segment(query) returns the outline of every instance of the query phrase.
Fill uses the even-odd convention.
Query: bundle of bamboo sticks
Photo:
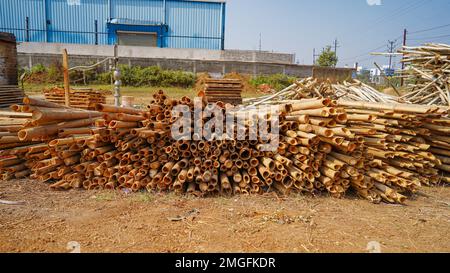
[[[219,101],[236,105],[242,104],[242,99],[241,94],[243,89],[243,85],[241,80],[237,79],[205,79],[204,82],[203,90],[201,90],[199,96],[205,96],[208,102],[214,103]]]
[[[450,106],[450,45],[429,43],[422,46],[413,47],[405,46],[399,52],[403,54],[402,62],[406,64],[406,68],[401,72],[401,76],[406,80],[409,92],[401,98],[413,103],[430,105],[437,104]]]
[[[70,89],[70,106],[76,108],[90,110],[94,110],[96,104],[101,103],[106,103],[106,91],[97,91],[90,89]],[[53,88],[45,89],[43,90],[46,100],[59,104],[64,105],[65,103],[65,93],[64,88],[54,87]]]
[[[333,84],[329,81],[321,81],[312,77],[302,79],[283,90],[274,94],[256,98],[244,99],[244,104],[251,104],[255,105],[270,104],[277,100],[280,103],[289,103],[294,100],[314,98],[322,98],[343,99],[355,101],[362,101],[388,103],[398,103],[396,102],[408,103],[407,99],[402,99],[397,97],[382,93],[370,86],[355,79],[350,82],[345,81],[342,83]]]
[[[78,150],[70,145],[89,134],[89,128],[101,114],[97,112],[80,110],[69,108],[50,102],[26,97],[24,100],[24,105],[12,105],[11,109],[16,112],[9,115],[22,119],[20,124],[3,129],[8,136],[0,138],[1,156],[6,156],[7,160],[14,160],[4,164],[11,166],[8,169],[0,168],[0,172],[4,179],[17,178],[28,176],[43,181],[47,181],[57,178],[56,173],[61,173],[60,167],[70,165]],[[68,146],[55,152],[50,144],[60,137],[65,137],[64,142]],[[58,156],[57,152],[62,152],[62,156]],[[13,165],[8,165],[12,162],[17,162]],[[66,163],[63,161],[68,158]]]
[[[266,106],[259,109],[235,108],[230,112],[235,120],[245,115],[241,127],[233,128],[233,133],[220,140],[174,140],[171,135],[172,125],[180,120],[172,111],[175,106],[186,106],[194,117],[195,102],[186,97],[179,100],[170,99],[162,92],[157,92],[146,110],[141,110],[97,104],[95,112],[67,108],[52,103],[26,98],[23,106],[13,106],[17,116],[24,116],[22,124],[10,128],[6,140],[0,139],[3,150],[0,156],[8,156],[0,160],[0,172],[2,180],[27,177],[50,183],[53,189],[66,189],[75,188],[96,189],[101,188],[158,191],[172,191],[200,196],[209,196],[219,194],[260,194],[270,192],[285,194],[295,192],[316,194],[324,191],[335,197],[341,197],[352,191],[376,204],[382,200],[394,203],[403,203],[407,195],[415,192],[423,185],[434,185],[441,181],[449,183],[450,149],[448,108],[398,104],[369,103],[322,98],[304,99],[290,102],[272,101],[279,114],[279,145],[277,151],[262,151],[261,147],[268,142],[263,139],[249,140],[249,136],[255,133],[254,118],[258,117],[267,123],[274,118],[273,113],[265,110]],[[203,115],[194,119],[188,132],[195,132],[195,127],[212,126],[209,122],[212,117],[204,112],[224,111],[225,105],[219,102],[210,106],[204,100],[200,104],[204,111]],[[243,133],[247,140],[236,140],[237,133]]]
[[[429,128],[436,128],[440,134],[445,133],[448,127],[433,124],[447,124],[450,120],[443,116],[448,110],[436,107],[423,107],[419,106],[379,104],[345,101],[339,101],[338,104],[346,109],[349,119],[348,129],[363,138],[367,151],[374,158],[369,163],[371,168],[366,171],[367,175],[371,177],[379,193],[388,202],[400,202],[405,197],[400,193],[409,192],[416,192],[421,185],[435,185],[441,181],[449,183],[449,173],[439,174],[439,169],[446,169],[445,164],[441,163],[435,152],[431,147],[429,140],[436,133]],[[447,139],[436,136],[440,147],[450,144]],[[383,193],[379,192],[385,190]]]

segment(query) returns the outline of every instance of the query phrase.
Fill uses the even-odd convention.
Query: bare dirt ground
[[[227,198],[220,197],[216,198],[200,199],[173,195],[140,193],[128,194],[122,192],[73,190],[66,192],[52,191],[44,184],[29,180],[0,182],[0,199],[26,202],[21,205],[10,205],[0,204],[0,252],[68,252],[66,244],[70,241],[80,242],[82,252],[316,252],[365,252],[368,241],[379,241],[383,252],[450,252],[450,188],[426,188],[422,191],[430,197],[417,196],[405,206],[381,204],[374,205],[354,197],[338,200],[326,196],[318,197],[293,196],[283,200],[273,196],[242,196]],[[188,215],[193,210],[197,212],[184,219],[178,216]]]

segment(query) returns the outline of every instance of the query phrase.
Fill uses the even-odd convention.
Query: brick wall
[[[16,41],[14,35],[8,33],[0,32],[0,85],[17,85],[18,80],[17,71],[17,56]]]

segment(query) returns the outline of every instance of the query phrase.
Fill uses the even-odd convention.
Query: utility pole
[[[316,55],[315,52],[315,48],[313,48],[313,64],[314,66],[316,62],[315,59]]]
[[[388,46],[388,53],[392,53],[389,56],[389,69],[392,69],[392,59],[393,55],[392,54],[394,51],[394,45],[395,41],[388,41],[389,45]]]
[[[337,49],[339,46],[338,47],[338,42],[337,37],[334,41],[334,51],[337,59]]]
[[[121,83],[121,74],[120,70],[118,66],[119,62],[118,51],[118,46],[117,43],[114,47],[114,69],[115,69],[113,73],[114,81],[114,105],[118,107],[120,106],[120,100],[121,96],[120,91]]]
[[[336,54],[337,55],[338,42],[337,37],[334,41],[334,51]]]
[[[407,34],[407,30],[405,27],[403,35],[403,46],[406,46]],[[402,74],[401,81],[401,86],[405,85],[404,84],[404,79]],[[404,62],[402,62],[402,71],[404,70],[405,66]]]
[[[320,54],[316,54],[315,48],[313,48],[313,65],[316,65],[316,57],[320,56]]]
[[[259,50],[261,53],[262,49],[262,35],[260,32],[259,37]]]

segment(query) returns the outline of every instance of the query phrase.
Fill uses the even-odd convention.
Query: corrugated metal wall
[[[46,42],[46,35],[45,28],[46,30],[45,15],[45,6],[43,0],[0,0],[0,28],[8,28],[3,31],[14,33],[17,41],[25,41],[27,33],[22,29],[26,29],[26,17],[29,17],[29,28],[38,30],[40,31],[29,31],[28,33],[30,41],[42,42]],[[11,28],[11,31],[7,30]]]
[[[109,14],[107,5],[105,5],[105,1],[93,0],[80,0],[80,5],[68,5],[68,0],[47,0],[47,17],[50,23],[48,26],[49,33],[48,42],[69,43],[94,44],[96,35],[95,32],[95,20],[98,20],[98,32],[103,33],[107,33],[106,24],[106,20]],[[107,34],[99,34],[99,44],[107,44]]]
[[[112,12],[111,17],[114,18],[129,19],[133,19],[139,21],[146,21],[156,23],[162,23],[164,19],[164,2],[160,0],[112,0]]]
[[[136,25],[157,25],[161,28],[159,46],[175,48],[192,48],[221,49],[224,29],[223,22],[225,3],[215,2],[206,2],[182,0],[50,0],[0,0],[0,30],[14,33],[18,41],[72,43],[91,44],[112,44],[116,42],[115,30],[122,28],[126,30],[140,28]],[[132,22],[130,26],[123,26],[123,22],[113,27],[114,31],[108,28],[109,19],[121,19]],[[27,16],[29,18],[28,29],[26,22]]]
[[[167,14],[169,29],[167,40],[167,46],[173,48],[196,48],[219,49],[221,42],[221,19],[222,21],[221,5],[197,2],[169,1],[167,4]],[[191,38],[193,37],[203,37],[201,38]]]

